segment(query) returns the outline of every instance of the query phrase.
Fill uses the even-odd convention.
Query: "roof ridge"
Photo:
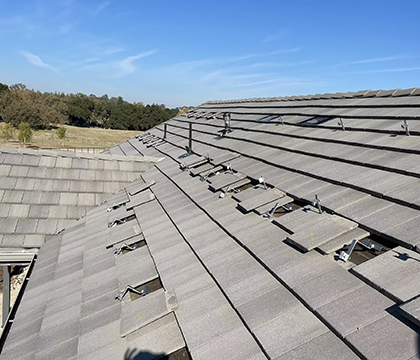
[[[371,90],[352,91],[344,93],[340,92],[309,95],[298,95],[290,96],[270,97],[248,98],[239,99],[207,101],[200,105],[226,104],[233,103],[256,102],[292,101],[313,100],[340,99],[339,98],[382,97],[390,97],[413,96],[420,96],[420,87],[413,87],[415,88],[401,89],[402,88],[387,90],[382,89],[380,90]]]
[[[0,147],[0,153],[13,154],[44,156],[62,157],[82,159],[97,160],[117,161],[138,162],[159,162],[161,158],[152,157],[148,156],[128,155],[119,155],[103,153],[94,153],[76,152],[68,151],[57,149],[40,149],[20,148],[4,147]]]

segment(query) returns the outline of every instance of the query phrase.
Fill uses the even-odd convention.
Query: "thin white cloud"
[[[378,73],[386,73],[403,72],[420,71],[420,67],[409,67],[407,68],[400,68],[386,69],[370,70],[362,71],[350,72],[347,74],[359,74]]]
[[[269,79],[250,83],[240,84],[236,85],[239,87],[247,87],[266,84],[272,84],[276,83],[280,84],[284,86],[289,86],[304,85],[309,86],[307,85],[316,86],[324,86],[326,83],[323,81],[314,81],[313,79],[297,78],[296,79],[290,78],[276,78],[274,79]]]
[[[105,77],[112,78],[117,78],[125,76],[132,73],[136,71],[135,61],[152,55],[158,51],[156,49],[144,52],[143,52],[133,56],[129,56],[121,60],[115,61],[104,62],[92,64],[87,65],[80,68],[82,70],[87,70],[92,71],[98,73],[105,74]]]
[[[98,57],[89,57],[91,58],[87,58],[79,60],[57,60],[58,63],[60,63],[60,68],[77,68],[83,65],[95,63],[99,62],[101,59]]]
[[[295,48],[284,49],[280,49],[267,53],[267,55],[275,55],[284,54],[295,53],[301,51],[301,48],[299,47],[293,47]]]
[[[262,43],[267,44],[265,43],[270,43],[276,40],[277,38],[276,36],[272,35],[267,35],[262,41]]]
[[[115,63],[116,66],[119,71],[119,76],[123,76],[132,73],[136,70],[134,63],[136,60],[150,56],[156,53],[157,50],[151,50],[149,51],[143,52],[134,56],[130,56],[126,58]]]
[[[262,62],[260,63],[255,63],[248,66],[251,68],[267,68],[272,67],[276,68],[293,67],[297,65],[293,63],[289,63],[271,62]]]
[[[351,64],[361,64],[372,63],[383,62],[401,59],[407,58],[407,56],[405,55],[398,55],[394,56],[391,56],[375,58],[365,59],[348,62]]]
[[[118,48],[112,48],[106,49],[101,52],[100,51],[100,55],[106,56],[107,55],[111,55],[125,51],[125,49],[120,47]]]
[[[41,60],[39,56],[23,50],[21,50],[20,53],[23,56],[33,65],[39,67],[53,70],[54,72],[55,70],[55,69],[52,65],[45,63]]]
[[[93,12],[92,16],[93,15],[96,15],[103,10],[109,6],[110,6],[111,2],[112,1],[106,1],[101,3],[100,3]]]
[[[262,43],[264,44],[268,44],[273,42],[280,41],[283,39],[290,37],[290,36],[292,33],[292,31],[284,29],[277,29],[274,33],[268,34],[262,39]]]

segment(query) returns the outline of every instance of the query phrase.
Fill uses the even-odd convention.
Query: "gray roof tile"
[[[120,291],[123,291],[128,284],[135,287],[157,278],[158,276],[154,263],[150,255],[148,248],[146,246],[115,258],[115,264],[117,269]]]
[[[255,334],[260,340],[270,357],[275,358],[305,343],[314,339],[323,334],[329,332],[328,328],[308,310],[302,306],[299,306],[271,321],[255,330]],[[289,329],[286,331],[283,329]]]
[[[15,233],[20,234],[34,234],[37,228],[38,223],[38,219],[19,219],[17,226],[15,230]]]
[[[166,301],[164,289],[160,289],[148,295],[128,303],[122,308],[120,335],[124,337],[133,332],[160,318],[169,312]],[[136,316],[136,314],[141,314],[141,317]]]
[[[60,198],[60,193],[56,192],[43,192],[41,198],[40,204],[50,205],[54,205],[59,204]]]
[[[66,219],[67,217],[67,206],[50,206],[49,209],[48,218],[62,219]]]
[[[93,170],[87,170],[83,169],[79,171],[81,172],[80,173],[79,180],[86,181],[94,181],[96,178],[96,172]]]
[[[16,218],[24,218],[28,216],[29,214],[29,205],[23,204],[13,204],[10,206],[9,217]]]
[[[121,338],[119,334],[120,322],[119,320],[113,322],[98,328],[79,337],[79,341],[78,350],[78,356],[82,357],[83,356],[94,352],[113,344],[120,342]]]
[[[77,354],[78,337],[76,336],[68,340],[61,342],[57,345],[36,354],[34,359],[38,360],[39,359],[51,360],[66,359],[70,359]]]
[[[115,296],[116,292],[113,290],[110,292],[105,292],[89,301],[85,301],[82,303],[81,314],[81,318],[89,317],[99,312],[106,311],[106,309],[116,306]]]
[[[53,169],[56,170],[58,174],[61,170],[61,172],[60,176],[57,176],[57,178],[61,178],[71,180],[79,180],[80,178],[80,174],[81,170],[72,168],[70,169],[62,169],[56,168],[58,169]]]
[[[374,322],[388,315],[387,309],[391,308],[395,303],[369,286],[365,285],[322,306],[317,309],[317,313],[326,321],[330,324],[335,331],[343,337],[346,337],[353,332]],[[369,304],[369,306],[364,305]]]
[[[51,191],[60,192],[65,192],[69,191],[70,185],[70,181],[68,180],[52,180],[51,187]]]
[[[243,318],[251,329],[255,329],[280,316],[288,312],[297,307],[301,306],[301,304],[287,289],[282,286],[278,286],[278,287],[259,296],[242,304],[237,308]],[[283,305],[278,306],[279,302]]]
[[[56,160],[56,165],[54,165],[58,168],[71,168],[72,166],[72,160],[71,158],[59,157]]]
[[[177,321],[172,313],[166,315],[152,323],[133,333],[127,336],[127,342],[129,347],[140,349],[149,351],[153,353],[164,353],[169,354],[184,347],[185,345],[182,335],[177,325]]]
[[[14,189],[15,185],[16,185],[17,179],[16,178],[6,177],[1,177],[0,179],[0,183],[1,189]]]
[[[352,275],[347,271],[340,267],[336,267],[334,270],[323,273],[297,286],[293,289],[309,306],[313,311],[325,305],[338,298],[362,287],[364,283]]]
[[[46,205],[31,205],[30,208],[28,216],[30,218],[35,218],[39,219],[48,218],[49,210],[50,212],[50,206]]]
[[[24,166],[13,165],[8,175],[8,176],[19,177],[24,177],[28,175],[29,167],[25,166]]]
[[[22,156],[18,154],[6,154],[6,156],[3,161],[4,164],[16,165],[20,165],[22,160]]]
[[[88,207],[82,206],[68,206],[68,213],[67,215],[69,219],[78,219],[86,214]]]
[[[241,359],[260,360],[267,358],[260,350],[251,337],[251,335],[243,328],[239,327],[223,334],[223,336],[219,336],[200,346],[191,350],[191,354],[193,358],[200,358],[216,360],[217,359],[233,359],[237,360]]]
[[[9,174],[11,170],[12,166],[10,165],[0,165],[0,176],[5,177],[7,177]]]
[[[37,234],[41,234],[52,235],[56,233],[57,226],[58,222],[57,220],[49,219],[39,219],[38,224],[36,231]]]
[[[22,203],[27,204],[38,204],[41,200],[42,193],[38,191],[25,191],[22,201]]]
[[[34,190],[35,183],[35,179],[27,178],[18,178],[17,181],[15,188],[15,189],[22,190]]]
[[[16,191],[10,190],[6,190],[3,196],[3,197],[2,201],[5,203],[17,203],[17,204],[21,203],[22,199],[23,199],[24,191],[20,190],[14,190]]]
[[[23,247],[28,248],[38,248],[42,246],[45,241],[45,237],[43,235],[31,234],[26,234],[24,240]]]
[[[24,165],[34,166],[38,166],[40,161],[40,157],[39,156],[31,155],[27,155],[23,156],[21,164]]]
[[[318,249],[324,254],[329,254],[340,249],[346,245],[350,245],[353,240],[361,240],[369,236],[370,233],[358,227],[353,229],[327,242],[319,246]]]
[[[17,235],[4,233],[1,245],[3,247],[15,247],[20,248],[23,246],[24,240],[24,235]]]
[[[77,205],[78,201],[78,194],[76,193],[61,193],[60,196],[60,205]]]
[[[123,339],[113,340],[110,344],[105,341],[100,347],[95,346],[93,351],[89,352],[84,355],[80,355],[80,349],[77,359],[87,360],[94,359],[123,359],[124,357],[131,356],[132,352],[137,355],[137,352],[133,349],[127,349],[127,342]],[[142,355],[144,353],[138,352]],[[86,340],[87,342],[90,340]],[[88,345],[85,346],[88,347]]]
[[[108,294],[113,301],[114,301],[113,306],[109,307],[102,311],[97,312],[87,317],[83,317],[80,321],[80,335],[83,335],[103,326],[107,325],[120,319],[121,318],[122,310],[121,304],[116,302],[113,298],[115,294],[112,295]]]
[[[418,341],[418,329],[413,329],[405,323],[401,319],[390,314],[354,332],[347,337],[347,341],[359,351],[365,358],[374,358],[388,360],[401,359],[407,359],[419,356]]]
[[[238,204],[239,207],[244,209],[247,212],[255,209],[256,208],[281,198],[285,196],[285,194],[281,191],[277,189],[267,189],[266,191],[256,194],[252,197],[242,201]]]
[[[55,167],[57,158],[52,156],[41,156],[41,157],[40,161],[39,166],[46,167]]]
[[[384,253],[367,262],[359,265],[352,269],[353,272],[373,286],[392,298],[396,301],[401,303],[407,301],[420,293],[420,285],[418,281],[420,270],[420,254],[414,251],[409,250],[401,246]]]
[[[403,304],[399,307],[399,312],[410,321],[416,325],[418,328],[420,325],[420,313],[419,298],[418,297]]]
[[[63,174],[65,170],[70,171],[72,171],[71,170],[59,168],[47,168],[45,174],[45,178],[48,179],[60,179],[64,178]]]
[[[74,158],[71,165],[71,168],[80,169],[88,169],[88,159]]]
[[[0,217],[3,218],[7,218],[8,215],[11,207],[11,204],[6,204],[0,203]]]
[[[348,347],[333,334],[331,332],[327,332],[306,343],[303,344],[291,350],[276,358],[275,360],[322,360],[326,359],[349,360],[354,360],[359,359]]]

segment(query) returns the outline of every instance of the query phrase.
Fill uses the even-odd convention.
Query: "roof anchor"
[[[189,168],[189,166],[185,163],[181,163],[180,162],[179,167],[182,171],[188,170]]]
[[[233,171],[231,163],[228,163],[226,167],[225,175],[226,174],[233,174]]]
[[[117,249],[116,247],[114,250],[114,255],[118,256],[119,255],[123,252],[123,250],[127,249],[131,251],[136,250],[138,246],[136,245],[130,246],[125,243],[124,243]]]
[[[409,136],[410,136],[409,127],[407,121],[408,120],[403,120],[403,124],[401,124],[401,128],[405,130],[406,131],[406,135]]]
[[[341,126],[342,130],[345,131],[346,129],[345,130],[345,126],[344,122],[342,118],[340,118],[338,122],[338,125]]]
[[[351,244],[347,252],[343,251],[340,253],[339,258],[341,260],[345,262],[347,262],[356,245],[358,241],[355,239],[354,239]]]
[[[312,201],[312,204],[313,206],[318,208],[319,215],[320,214],[322,214],[321,201],[318,197],[318,195],[315,195],[315,197]]]
[[[214,169],[210,169],[205,176],[201,175],[200,177],[200,181],[204,182],[205,181],[207,180],[212,173],[214,173]]]
[[[213,160],[210,156],[208,152],[205,157],[204,155],[204,158],[209,162],[211,162]]]
[[[120,224],[122,224],[126,222],[125,219],[123,219],[115,218],[115,219],[109,222],[108,221],[108,225],[109,229],[110,227],[114,227]]]
[[[223,117],[224,122],[225,126],[224,133],[232,132],[231,125],[231,114],[229,113],[225,113]]]
[[[381,251],[382,251],[383,247],[379,245],[369,241],[366,239],[361,241],[360,240],[360,244],[370,250]]]
[[[111,212],[111,211],[116,209],[120,207],[122,205],[116,204],[114,202],[114,204],[110,206],[107,208],[107,212]]]
[[[281,122],[282,125],[284,125],[283,118],[280,114],[279,118]]]
[[[221,191],[220,195],[219,193],[219,198],[223,199],[223,197],[224,199],[226,195],[230,190],[230,185],[223,191]]]
[[[265,180],[265,178],[261,175],[259,179],[259,184],[264,186],[264,189],[267,190],[267,186]]]
[[[125,289],[121,292],[116,294],[115,296],[115,300],[117,300],[121,302],[125,296],[129,291],[141,296],[144,296],[148,294],[148,289],[146,285],[143,285],[141,291],[139,291],[130,285],[127,285]]]
[[[219,199],[220,197],[221,199],[225,198],[226,194],[231,191],[232,191],[236,193],[237,193],[240,191],[234,188],[232,188],[232,185],[229,185],[224,191],[223,189],[219,195]]]
[[[278,207],[279,207],[279,203],[276,203],[271,210],[265,212],[267,213],[263,214],[263,217],[267,217],[265,218],[271,219],[273,216]]]

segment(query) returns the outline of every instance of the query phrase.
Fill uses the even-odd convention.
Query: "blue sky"
[[[420,43],[418,35],[419,0],[379,1],[374,0],[354,1],[247,1],[189,1],[35,0],[0,1],[0,82],[10,84],[21,82],[36,90],[122,96],[129,101],[141,101],[145,103],[163,103],[170,107],[186,105],[197,105],[208,100],[307,94],[368,89],[406,88],[420,86]]]

